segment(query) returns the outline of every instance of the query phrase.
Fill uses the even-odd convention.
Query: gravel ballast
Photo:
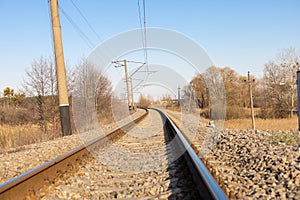
[[[95,134],[87,132],[88,133],[76,134],[72,135],[54,139],[49,141],[12,148],[5,152],[0,153],[0,185],[7,181],[24,173],[62,154],[67,152],[76,147],[88,141],[93,138],[111,130],[128,122],[131,118],[135,118],[145,113],[145,110],[138,110],[129,117],[125,118],[120,121],[106,125],[101,127],[102,130]]]
[[[214,176],[216,180],[221,186],[230,199],[300,199],[300,149],[299,138],[297,143],[289,144],[289,142],[274,142],[274,132],[270,131],[236,130],[227,130],[217,131],[203,122],[197,122],[198,127],[196,135],[188,132],[196,130],[195,125],[195,115],[172,112],[168,111],[171,117],[179,126],[192,143],[199,156]],[[277,135],[284,134],[293,134],[288,131],[278,131]]]
[[[207,122],[201,121],[194,115],[169,112],[174,120],[190,140],[197,151],[199,156],[214,175],[216,179],[223,187],[230,199],[300,199],[300,149],[299,144],[290,144],[283,142],[272,142],[272,131],[234,130],[225,130],[217,132],[212,128],[207,126]],[[83,140],[76,135],[72,135],[62,138],[58,138],[54,140],[37,144],[28,145],[20,148],[12,149],[5,153],[0,154],[0,184],[43,163],[83,143]],[[287,134],[287,131],[282,131],[281,134]]]

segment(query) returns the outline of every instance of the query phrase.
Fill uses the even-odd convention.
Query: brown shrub
[[[229,119],[240,119],[245,118],[247,117],[247,113],[245,111],[243,107],[237,106],[227,106],[226,111],[226,117],[227,121]]]
[[[15,125],[30,124],[35,122],[35,119],[34,112],[25,108],[7,107],[3,107],[1,108],[0,109],[0,123],[3,124]]]

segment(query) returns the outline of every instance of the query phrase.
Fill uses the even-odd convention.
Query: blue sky
[[[182,33],[193,39],[203,47],[216,65],[220,67],[228,66],[234,69],[240,74],[246,74],[249,70],[256,76],[262,76],[264,64],[269,60],[273,59],[278,52],[291,46],[300,51],[300,0],[213,0],[209,1],[199,0],[146,0],[146,19],[148,27],[157,27],[171,29]],[[42,56],[48,57],[53,55],[49,7],[48,0],[29,0],[25,1],[19,0],[0,0],[0,53],[0,87],[1,91],[7,86],[17,89],[25,76],[25,70],[30,68],[32,61]],[[71,0],[60,0],[59,2],[64,11],[71,17],[94,45],[98,44],[122,32],[140,27],[139,22],[137,0],[73,0],[89,22],[101,38],[101,40],[90,30],[73,5]],[[73,27],[62,13],[60,12],[65,59],[72,65],[76,64],[83,56],[87,56],[92,50]]]

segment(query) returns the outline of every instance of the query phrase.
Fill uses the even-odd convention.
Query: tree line
[[[0,123],[3,124],[19,125],[26,124],[37,124],[43,132],[60,132],[60,125],[58,105],[58,96],[56,75],[54,62],[52,58],[46,58],[42,56],[41,57],[33,61],[29,70],[26,70],[26,74],[19,93],[15,93],[13,89],[8,87],[3,90],[4,97],[0,99]],[[79,94],[81,98],[89,99],[93,95],[96,108],[98,119],[112,117],[111,106],[112,88],[111,83],[93,64],[88,62],[86,59],[82,59],[74,68],[68,67],[67,70],[67,84],[70,98],[73,98],[73,94]]]
[[[8,87],[3,89],[4,98],[0,98],[0,124],[9,124],[13,125],[26,124],[33,124],[38,125],[43,132],[59,132],[60,128],[57,91],[57,85],[54,62],[51,58],[40,57],[32,62],[30,69],[26,71],[26,75],[19,93]],[[249,109],[249,94],[247,78],[246,74],[242,76],[229,67],[220,68],[215,66],[210,66],[205,72],[198,74],[191,80],[190,84],[185,86],[182,90],[182,104],[186,104],[185,109],[190,110],[196,108],[200,108],[202,117],[212,118],[217,116],[216,113],[212,113],[212,102],[217,102],[215,105],[219,111],[225,108],[221,107],[226,100],[226,117],[227,119],[238,118],[243,118],[250,115]],[[263,78],[251,77],[253,94],[254,104],[256,111],[256,116],[263,118],[281,118],[292,117],[297,109],[296,72],[299,68],[300,59],[299,55],[293,47],[282,51],[272,60],[266,63],[264,67]],[[112,121],[112,118],[118,116],[116,112],[120,113],[122,102],[117,98],[113,98],[112,83],[90,62],[83,58],[75,67],[67,67],[67,83],[70,98],[79,99],[80,104],[71,106],[78,106],[77,112],[80,112],[80,119],[76,119],[81,125],[82,131],[86,130],[93,127],[85,127],[85,124],[92,124],[102,119],[108,122]],[[151,102],[145,97],[141,95],[140,104],[145,107],[149,106]],[[96,110],[95,114],[91,115],[89,111]]]
[[[263,78],[258,79],[258,78],[251,76],[254,104],[254,108],[259,108],[256,114],[257,117],[266,118],[280,118],[293,117],[293,116],[297,109],[297,95],[296,74],[299,69],[300,60],[299,55],[294,48],[288,48],[278,53],[275,59],[266,63],[264,67]],[[183,88],[183,98],[187,104],[191,97],[196,99],[197,104],[202,110],[201,114],[205,117],[210,117],[211,113],[210,103],[212,102],[213,95],[218,93],[218,91],[212,91],[208,84],[213,81],[218,80],[217,75],[219,75],[222,80],[222,84],[224,88],[226,97],[226,119],[239,118],[244,118],[250,115],[249,111],[246,109],[250,107],[250,101],[248,80],[246,75],[240,75],[235,71],[229,67],[220,68],[213,66],[207,69],[204,73],[197,74],[188,85]]]

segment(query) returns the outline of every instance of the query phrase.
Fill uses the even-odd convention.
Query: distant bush
[[[247,116],[247,115],[243,107],[237,106],[227,106],[226,111],[226,119],[239,119],[246,118]]]
[[[226,109],[226,120],[233,119],[241,119],[249,117],[246,112],[244,108],[243,107],[235,106],[227,106]],[[206,118],[210,118],[210,115],[213,113],[209,113],[209,109],[207,108],[200,110],[200,116]],[[214,112],[220,112],[221,114],[219,114],[222,118],[222,113],[223,112],[219,110],[221,109],[214,109]],[[217,114],[214,114],[216,119],[223,119],[221,118],[216,118]]]
[[[18,125],[26,124],[35,122],[35,119],[34,112],[24,108],[8,107],[3,107],[1,108],[0,109],[0,122],[1,124]]]
[[[290,112],[285,109],[280,109],[282,110],[278,109],[270,108],[263,107],[261,110],[261,114],[258,117],[265,119],[270,118],[285,118],[289,117]]]
[[[209,118],[209,111],[206,107],[205,109],[200,109],[200,116],[205,118]]]
[[[141,94],[139,102],[139,106],[143,108],[148,108],[151,104],[151,100],[150,100],[142,95]]]

